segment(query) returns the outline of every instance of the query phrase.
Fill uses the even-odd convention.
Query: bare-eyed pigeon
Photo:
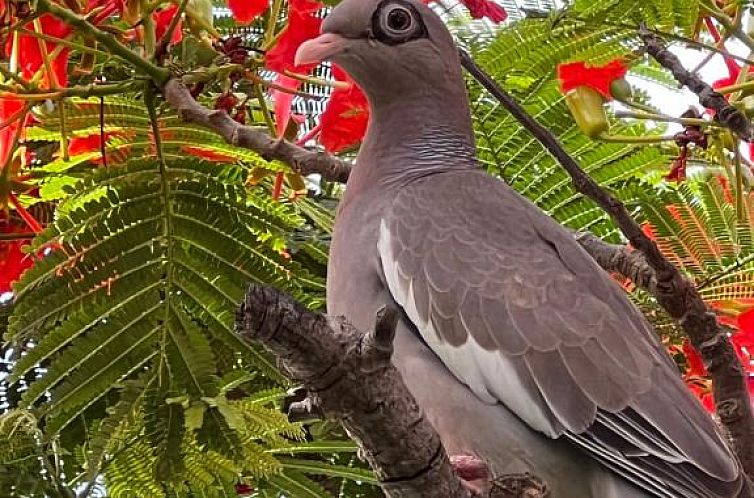
[[[529,472],[545,480],[555,498],[711,498],[752,497],[747,480],[712,419],[686,389],[675,366],[643,316],[573,238],[570,233],[501,181],[482,172],[477,163],[467,96],[454,41],[439,16],[417,0],[343,0],[325,19],[321,36],[303,44],[297,52],[297,64],[330,59],[344,68],[367,94],[371,110],[370,124],[337,214],[329,268],[327,293],[328,313],[344,316],[364,331],[372,328],[378,309],[396,305],[402,312],[395,339],[394,361],[413,395],[437,430],[450,455],[470,455],[484,461],[495,475]]]

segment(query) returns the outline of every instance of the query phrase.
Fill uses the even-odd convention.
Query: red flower
[[[159,42],[166,34],[168,28],[172,20],[178,13],[179,7],[175,4],[171,4],[170,6],[159,9],[152,14],[152,17],[155,24],[155,36]],[[179,21],[171,36],[170,43],[174,45],[180,43],[182,39],[182,21]]]
[[[682,350],[686,358],[687,364],[687,370],[686,375],[693,376],[703,377],[707,375],[707,372],[702,359],[700,355],[694,347],[690,343],[688,339],[685,339],[682,346]]]
[[[339,152],[347,149],[360,141],[365,134],[368,122],[369,112],[368,103],[366,97],[358,86],[347,75],[338,65],[333,65],[333,74],[336,80],[350,83],[349,89],[338,88],[333,91],[326,107],[320,118],[321,133],[319,137],[320,142],[328,152]]]
[[[693,395],[697,398],[708,413],[715,414],[715,404],[713,395],[708,385],[691,382],[686,384]]]
[[[485,17],[498,24],[507,18],[507,13],[504,8],[496,3],[489,0],[461,0],[461,3],[467,7],[472,18],[478,19]]]
[[[31,79],[44,65],[44,58],[38,39],[31,35],[21,34],[18,38],[18,47],[17,47],[19,66],[25,79]],[[43,74],[42,82],[47,88],[58,87],[65,87],[67,83],[67,68],[70,49],[64,47],[51,62],[51,67],[56,81],[50,82],[46,70]],[[68,25],[49,14],[45,14],[39,18],[42,33],[54,37],[64,39],[71,33],[71,29]],[[11,58],[13,51],[13,37],[9,36],[6,45],[6,54]],[[48,56],[52,56],[57,44],[50,42],[44,42]],[[31,21],[23,27],[30,31],[34,32],[34,25]]]
[[[22,247],[30,242],[28,241],[5,241],[0,243],[0,295],[11,291],[11,284],[18,280],[22,273],[33,264],[32,256],[22,253]],[[20,226],[13,224],[6,220],[0,221],[0,233],[10,234],[28,232],[27,226]]]
[[[557,65],[558,78],[560,82],[561,93],[565,94],[572,90],[581,86],[586,86],[598,92],[607,100],[611,100],[613,97],[610,88],[613,81],[624,77],[627,72],[627,67],[622,60],[616,59],[602,66],[588,66],[584,61]]]
[[[490,0],[460,0],[463,5],[468,9],[472,18],[477,19],[486,17],[496,23],[500,23],[506,19],[508,15],[504,8]],[[425,4],[429,4],[432,0],[421,0]]]
[[[275,46],[268,50],[265,56],[265,63],[268,68],[280,73],[290,71],[305,73],[316,67],[317,63],[296,67],[294,63],[295,52],[302,43],[319,35],[322,21],[316,14],[323,6],[318,2],[311,0],[290,0],[289,7],[288,24],[279,37]]]
[[[4,127],[0,132],[0,169],[6,161],[20,122],[17,122]],[[18,117],[17,114],[23,109],[24,105],[23,101],[10,97],[10,98],[0,98],[0,123],[5,123]]]
[[[292,92],[285,92],[280,90],[274,89],[270,92],[274,100],[274,109],[276,131],[278,138],[282,138],[284,135],[291,117],[291,108],[293,99],[295,95],[293,93],[301,86],[301,81],[287,76],[283,74],[279,74],[275,81],[276,86],[287,88]]]
[[[737,354],[744,365],[745,370],[754,373],[754,365],[751,364],[754,359],[754,307],[738,315],[736,319],[737,331],[731,337],[731,341]]]
[[[237,22],[243,24],[250,24],[253,20],[266,11],[269,7],[269,0],[227,0],[228,7],[231,11],[232,15]]]

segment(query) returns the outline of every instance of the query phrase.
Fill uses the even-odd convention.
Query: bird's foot
[[[479,497],[483,496],[484,489],[488,486],[489,476],[489,471],[486,462],[473,455],[463,454],[465,455],[456,455],[450,456],[450,462],[456,474],[459,478],[463,486],[468,489],[472,496]]]

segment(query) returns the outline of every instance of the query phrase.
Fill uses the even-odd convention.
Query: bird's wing
[[[592,456],[645,489],[663,497],[736,497],[735,490],[742,485],[741,471],[702,406],[687,392],[678,372],[642,315],[633,307],[622,290],[602,271],[567,231],[503,183],[480,172],[433,175],[404,188],[382,218],[378,246],[384,278],[395,301],[400,304],[424,340],[452,372],[481,398],[491,403],[503,403],[531,427],[554,438],[564,436],[585,449]]]

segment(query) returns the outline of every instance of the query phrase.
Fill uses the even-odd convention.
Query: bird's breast
[[[379,233],[379,225],[386,201],[367,193],[352,200],[346,208],[339,211],[336,220],[330,250],[327,284],[327,307],[329,315],[344,316],[355,326],[365,332],[373,327],[377,311],[391,301],[389,293],[380,276],[379,259],[377,252],[377,241]]]

